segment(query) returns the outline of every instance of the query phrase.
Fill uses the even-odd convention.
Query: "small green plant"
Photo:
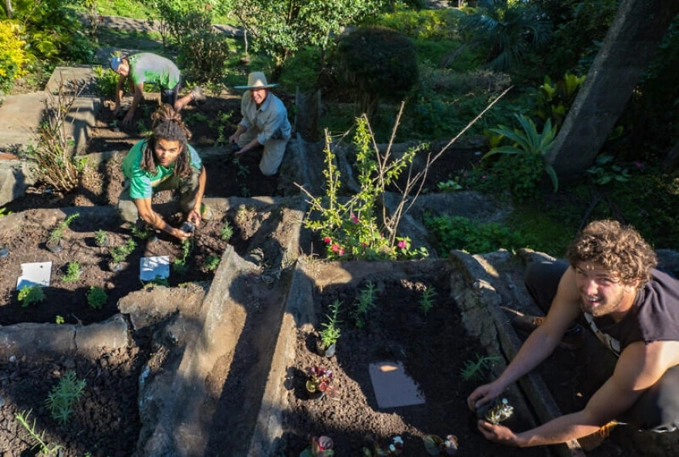
[[[96,66],[93,68],[96,79],[95,84],[98,94],[106,99],[113,100],[115,99],[115,94],[119,75],[112,71],[109,71],[108,68],[105,69],[100,66]]]
[[[446,181],[438,182],[436,188],[443,192],[449,192],[461,190],[464,188],[459,182],[459,177],[455,177],[457,178]]]
[[[136,242],[131,237],[124,245],[113,247],[109,250],[110,254],[112,258],[113,262],[117,264],[122,262],[133,252],[136,247]]]
[[[62,425],[66,423],[72,411],[73,404],[79,400],[86,384],[86,380],[78,380],[74,372],[70,371],[62,378],[61,378],[58,385],[54,386],[50,392],[46,401],[46,406],[50,411],[52,418],[60,422]]]
[[[342,304],[340,300],[337,300],[330,305],[330,314],[327,315],[328,321],[321,324],[324,329],[319,332],[321,339],[321,345],[326,349],[336,343],[341,336],[341,332],[338,325],[341,321],[338,320],[340,309]]]
[[[62,447],[57,445],[50,446],[45,440],[44,435],[44,430],[42,433],[38,433],[36,429],[36,421],[34,418],[31,424],[30,419],[31,410],[27,411],[23,411],[15,415],[15,418],[19,423],[27,432],[29,436],[28,436],[27,440],[32,447],[32,449],[39,448],[39,452],[48,456],[56,454]]]
[[[149,239],[153,235],[154,231],[148,226],[144,224],[141,226],[135,224],[130,229],[132,236],[139,239],[143,241]]]
[[[462,369],[461,370],[461,378],[466,381],[473,380],[477,380],[482,381],[486,379],[491,368],[491,364],[502,359],[498,356],[482,356],[477,354],[477,358],[475,362],[471,360],[465,361]]]
[[[55,319],[55,323],[59,325],[60,325],[65,323],[65,318],[64,320],[63,316],[57,315]]]
[[[36,304],[45,300],[45,296],[41,286],[37,285],[31,285],[20,289],[18,295],[18,299],[21,303],[21,306],[25,308],[32,304]]]
[[[599,186],[602,186],[612,182],[626,182],[631,178],[629,170],[613,163],[615,157],[608,155],[599,155],[596,159],[594,165],[586,171],[591,176],[594,183]]]
[[[79,217],[79,213],[74,213],[61,222],[55,227],[50,232],[48,240],[48,244],[55,245],[59,243],[63,236],[64,232],[69,226],[75,218]]]
[[[182,250],[181,255],[174,260],[172,265],[174,270],[178,273],[183,275],[188,271],[188,267],[187,262],[190,255],[193,250],[194,246],[194,238],[189,238],[182,241],[181,246]]]
[[[210,255],[205,257],[203,268],[205,271],[210,272],[215,271],[219,265],[220,259],[220,257],[216,255]]]
[[[375,307],[376,288],[372,282],[368,282],[365,288],[360,291],[358,299],[354,304],[354,309],[351,314],[357,328],[363,328],[365,325],[365,319],[369,311]]]
[[[228,221],[225,221],[223,226],[220,231],[220,235],[221,239],[228,242],[232,237],[234,233],[234,229]]]
[[[426,316],[431,309],[433,308],[434,304],[434,299],[437,294],[433,287],[427,287],[423,292],[421,298],[419,302],[419,307],[422,312]]]
[[[145,284],[142,280],[143,287],[141,288],[145,289],[151,287],[157,286],[161,286],[170,287],[169,281],[165,278],[163,278],[159,275],[155,275],[157,276],[152,280],[148,281]]]
[[[66,266],[66,271],[62,279],[63,282],[74,282],[79,279],[82,272],[82,268],[79,262],[75,261],[71,261]]]
[[[95,286],[91,286],[86,296],[87,302],[89,307],[93,309],[101,309],[106,303],[108,299],[108,296],[105,290],[101,287]]]
[[[0,207],[0,217],[3,217],[12,214],[12,212],[7,210],[8,209],[4,207]]]
[[[105,231],[100,229],[101,230],[97,230],[94,234],[95,244],[98,246],[105,246],[108,242],[108,235]]]

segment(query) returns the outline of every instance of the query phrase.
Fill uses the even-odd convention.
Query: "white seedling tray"
[[[140,280],[145,281],[151,281],[157,279],[165,279],[169,277],[170,273],[170,267],[169,256],[154,256],[150,257],[142,257],[140,260]]]
[[[47,262],[29,263],[21,264],[22,270],[22,274],[17,280],[17,290],[36,285],[46,287],[50,285],[52,261]]]

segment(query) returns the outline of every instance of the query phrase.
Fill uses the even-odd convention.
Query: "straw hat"
[[[243,89],[247,90],[254,89],[266,89],[275,87],[279,84],[268,84],[266,77],[263,72],[253,72],[248,75],[248,84],[244,86],[234,86],[235,89]]]

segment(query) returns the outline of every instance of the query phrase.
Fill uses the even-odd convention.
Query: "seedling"
[[[130,229],[133,237],[137,238],[142,241],[150,238],[154,233],[152,229],[145,225],[142,227],[135,224]]]
[[[103,247],[108,245],[108,236],[106,232],[102,230],[97,230],[94,234],[95,244],[100,247]]]
[[[66,323],[63,317],[64,316],[57,315],[55,319],[55,323],[59,325]]]
[[[53,387],[46,401],[46,406],[50,411],[52,418],[60,422],[62,425],[66,423],[72,411],[73,404],[80,399],[86,384],[86,380],[78,380],[74,372],[68,372],[59,382],[59,384]]]
[[[228,242],[232,237],[234,232],[233,228],[229,222],[225,221],[223,226],[220,231],[220,235],[221,239]]]
[[[103,288],[95,286],[91,286],[86,296],[87,302],[89,306],[93,309],[100,309],[107,303],[108,297],[106,292]]]
[[[118,246],[114,247],[109,250],[112,260],[116,265],[122,262],[133,252],[136,247],[136,242],[130,238],[125,245]]]
[[[334,456],[334,449],[333,451],[334,444],[333,440],[327,436],[320,436],[316,437],[312,437],[311,440],[310,447],[306,449],[301,453],[299,457],[330,457]]]
[[[79,213],[74,213],[58,224],[51,231],[47,243],[47,247],[53,247],[57,246],[60,242],[63,236],[65,230],[71,223],[75,218],[79,217]]]
[[[496,362],[502,359],[498,356],[485,356],[477,355],[476,363],[470,360],[465,361],[461,373],[463,380],[468,381],[473,379],[482,381],[486,378],[492,362]]]
[[[441,454],[450,455],[456,455],[458,448],[458,440],[456,436],[448,434],[445,440],[436,435],[426,435],[423,439],[425,448],[428,454],[436,456]]]
[[[320,399],[327,395],[329,399],[338,400],[339,398],[339,392],[333,381],[333,371],[320,366],[314,366],[307,369],[308,379],[306,383],[306,388],[308,392],[312,394],[320,392],[321,394],[319,398]]]
[[[435,290],[433,287],[429,287],[424,290],[421,298],[419,304],[420,309],[423,313],[426,316],[433,307],[434,303],[433,298],[437,295]]]
[[[66,266],[66,271],[62,279],[63,282],[74,282],[79,279],[82,272],[82,268],[78,261],[69,262]]]
[[[187,261],[193,249],[194,245],[194,238],[189,238],[182,241],[182,252],[180,257],[176,258],[173,262],[173,268],[177,273],[181,274],[185,274],[188,269]]]
[[[24,428],[28,433],[27,440],[31,446],[31,449],[39,448],[39,452],[49,456],[57,453],[61,448],[61,446],[57,445],[50,446],[45,440],[44,435],[44,430],[41,434],[36,431],[36,421],[34,418],[31,425],[31,423],[29,423],[31,410],[25,411],[16,414],[15,418]]]
[[[369,311],[375,307],[376,288],[372,282],[368,282],[366,288],[362,289],[359,294],[358,301],[354,303],[354,309],[351,314],[354,319],[355,324],[357,328],[363,328],[365,325],[365,319]]]
[[[341,335],[341,332],[338,325],[341,321],[338,320],[341,304],[342,304],[340,300],[336,300],[330,307],[331,313],[325,316],[328,318],[328,322],[323,323],[320,325],[324,328],[318,333],[320,334],[322,347],[326,350],[336,343]]]
[[[45,296],[41,286],[37,285],[31,285],[33,286],[28,286],[21,289],[18,294],[18,299],[21,303],[21,306],[25,308],[32,304],[36,304],[45,300]]]
[[[381,444],[374,436],[369,436],[370,443],[365,447],[363,447],[363,456],[368,457],[395,456],[403,455],[404,442],[400,436],[396,436],[387,444]]]
[[[212,272],[212,271],[216,270],[219,265],[220,259],[220,257],[216,255],[210,255],[205,258],[203,266],[203,269],[208,272]]]

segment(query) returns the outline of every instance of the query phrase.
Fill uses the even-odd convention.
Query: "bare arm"
[[[657,342],[646,344],[638,342],[630,345],[622,353],[611,378],[595,393],[582,411],[559,417],[536,428],[517,434],[512,433],[508,428],[483,422],[479,422],[479,428],[486,438],[509,445],[523,447],[554,444],[583,437],[595,432],[603,425],[614,419],[633,405],[643,391],[651,387],[660,379],[667,369],[675,364],[676,342]]]
[[[116,87],[115,100],[115,104],[114,113],[117,114],[120,110],[120,106],[123,95],[124,88],[124,84],[127,77],[125,76],[119,75]]]
[[[130,123],[133,119],[135,110],[139,105],[143,99],[144,93],[144,87],[143,82],[134,86],[134,94],[132,103],[125,117],[122,122],[126,125]]]
[[[203,199],[206,182],[206,170],[203,165],[199,179],[199,186],[195,198],[194,206],[187,216],[187,220],[195,224],[196,227],[199,227],[202,220],[201,211],[202,199]]]
[[[473,410],[500,395],[507,386],[532,370],[553,352],[569,326],[577,317],[580,311],[579,304],[579,298],[575,282],[575,274],[573,268],[568,268],[560,280],[556,295],[543,324],[533,331],[522,346],[518,353],[496,381],[479,387],[468,398],[468,406]]]
[[[160,215],[153,211],[151,203],[151,198],[147,198],[143,199],[135,199],[133,200],[140,216],[146,223],[175,237],[183,241],[185,239],[189,238],[191,234],[185,232],[166,223]]]

